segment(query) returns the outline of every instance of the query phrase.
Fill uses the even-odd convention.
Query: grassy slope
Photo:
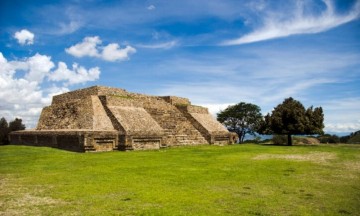
[[[289,147],[281,146],[236,145],[224,147],[207,146],[176,148],[157,151],[131,152],[75,153],[48,148],[17,146],[0,146],[0,214],[9,215],[142,215],[335,215],[360,214],[360,145],[298,146]]]

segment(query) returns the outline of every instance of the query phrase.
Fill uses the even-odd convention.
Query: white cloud
[[[172,40],[174,41],[164,42],[165,43],[150,44],[146,45],[142,44],[137,45],[138,47],[152,49],[169,49],[174,47],[178,45],[178,41],[176,40]]]
[[[67,81],[66,85],[67,84],[73,84],[84,83],[90,81],[94,81],[98,79],[100,74],[100,71],[98,67],[92,68],[88,70],[87,71],[84,67],[77,65],[79,64],[73,64],[72,69],[73,70],[69,70],[67,66],[64,62],[59,62],[58,64],[58,68],[53,72],[49,74],[49,79],[52,81]]]
[[[234,103],[230,104],[231,103],[223,104],[218,104],[212,103],[214,104],[198,104],[198,105],[208,108],[209,113],[215,117],[215,118],[217,117],[217,113],[221,112],[219,111],[225,110],[228,106],[233,105],[234,105]]]
[[[289,36],[299,34],[312,34],[322,32],[336,27],[354,20],[358,18],[360,14],[360,1],[357,2],[352,10],[348,13],[344,15],[340,15],[335,13],[333,4],[331,0],[323,0],[326,7],[326,10],[318,16],[308,15],[304,14],[304,8],[306,5],[302,2],[298,2],[294,11],[292,17],[287,14],[284,15],[288,17],[279,17],[278,13],[273,13],[269,15],[265,18],[263,27],[241,37],[237,39],[229,40],[222,42],[221,45],[237,45],[267,40]]]
[[[74,63],[72,70],[67,69],[66,63],[59,62],[58,66],[53,72],[54,64],[49,56],[39,54],[20,60],[8,61],[0,51],[0,109],[1,117],[5,117],[9,121],[13,120],[16,117],[22,118],[28,128],[35,127],[38,118],[43,107],[50,104],[53,95],[63,93],[69,91],[66,85],[81,83],[98,79],[100,72],[97,67],[88,70]],[[49,81],[59,81],[63,87],[59,87]],[[21,70],[25,74],[19,73]],[[50,77],[47,81],[45,77]]]
[[[150,5],[146,8],[149,10],[155,10],[157,8],[153,5]]]
[[[101,54],[102,59],[106,60],[107,61],[126,60],[129,58],[128,55],[136,52],[136,49],[130,46],[126,46],[125,48],[121,49],[117,43],[111,43],[104,47],[103,46],[103,50]]]
[[[326,124],[324,131],[326,131],[326,133],[349,133],[353,132],[358,131],[360,130],[360,123],[359,121],[355,123],[334,123]]]
[[[40,83],[42,82],[44,78],[54,66],[54,64],[51,60],[51,57],[45,55],[41,55],[37,53],[33,56],[25,60],[28,65],[28,71],[25,77],[27,79],[25,80],[34,81]]]
[[[108,61],[126,60],[129,59],[129,55],[135,53],[136,49],[130,46],[126,46],[125,48],[121,49],[119,45],[117,43],[113,43],[109,44],[106,46],[101,46],[102,42],[98,36],[93,36],[95,37],[85,37],[82,42],[65,49],[67,53],[76,57],[85,57],[85,56],[101,58],[102,59]]]
[[[17,39],[19,44],[24,45],[29,45],[33,44],[34,40],[34,34],[31,32],[25,29],[24,29],[20,31],[15,33],[13,37]]]
[[[86,56],[93,57],[98,57],[100,56],[97,46],[102,43],[102,42],[98,36],[94,36],[96,37],[85,37],[82,42],[70,47],[70,48],[65,49],[66,52],[76,57],[82,57]]]

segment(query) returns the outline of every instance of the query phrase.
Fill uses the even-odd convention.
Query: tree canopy
[[[8,130],[8,123],[4,117],[3,116],[0,120],[0,144],[6,144],[8,143],[8,139],[7,137],[9,128]]]
[[[13,131],[22,130],[23,130],[26,128],[24,124],[22,124],[22,119],[17,118],[9,123],[7,121],[3,116],[0,120],[0,144],[8,144],[9,142],[8,138],[8,134]]]
[[[9,125],[9,131],[12,132],[12,131],[25,130],[25,128],[26,128],[24,124],[22,124],[22,119],[16,118],[15,119],[15,120],[10,122]]]
[[[285,99],[282,104],[280,104],[276,107],[274,109],[271,114],[267,114],[264,121],[262,126],[259,131],[264,134],[280,134],[288,136],[288,145],[292,145],[291,135],[304,135],[319,134],[323,134],[324,122],[323,124],[324,118],[323,111],[321,107],[313,108],[312,106],[307,109],[298,101],[290,97]]]
[[[261,109],[256,105],[249,103],[241,102],[237,104],[229,106],[224,110],[219,112],[217,115],[217,120],[225,125],[229,131],[234,132],[239,136],[239,142],[242,143],[246,134],[254,135],[260,125],[262,120]]]

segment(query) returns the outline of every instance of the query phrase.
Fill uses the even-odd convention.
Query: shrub
[[[324,135],[318,137],[318,138],[321,143],[333,143],[331,144],[339,143],[340,141],[339,137],[335,135],[326,134]]]
[[[283,145],[287,144],[287,136],[285,135],[274,135],[272,139],[273,143],[273,144],[278,145]]]

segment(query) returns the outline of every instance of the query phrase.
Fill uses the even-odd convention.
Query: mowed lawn
[[[206,145],[193,147],[170,148],[157,151],[78,153],[43,147],[11,146],[0,146],[0,215],[360,215],[360,145],[337,145],[293,146],[294,147],[245,144],[219,147]]]

